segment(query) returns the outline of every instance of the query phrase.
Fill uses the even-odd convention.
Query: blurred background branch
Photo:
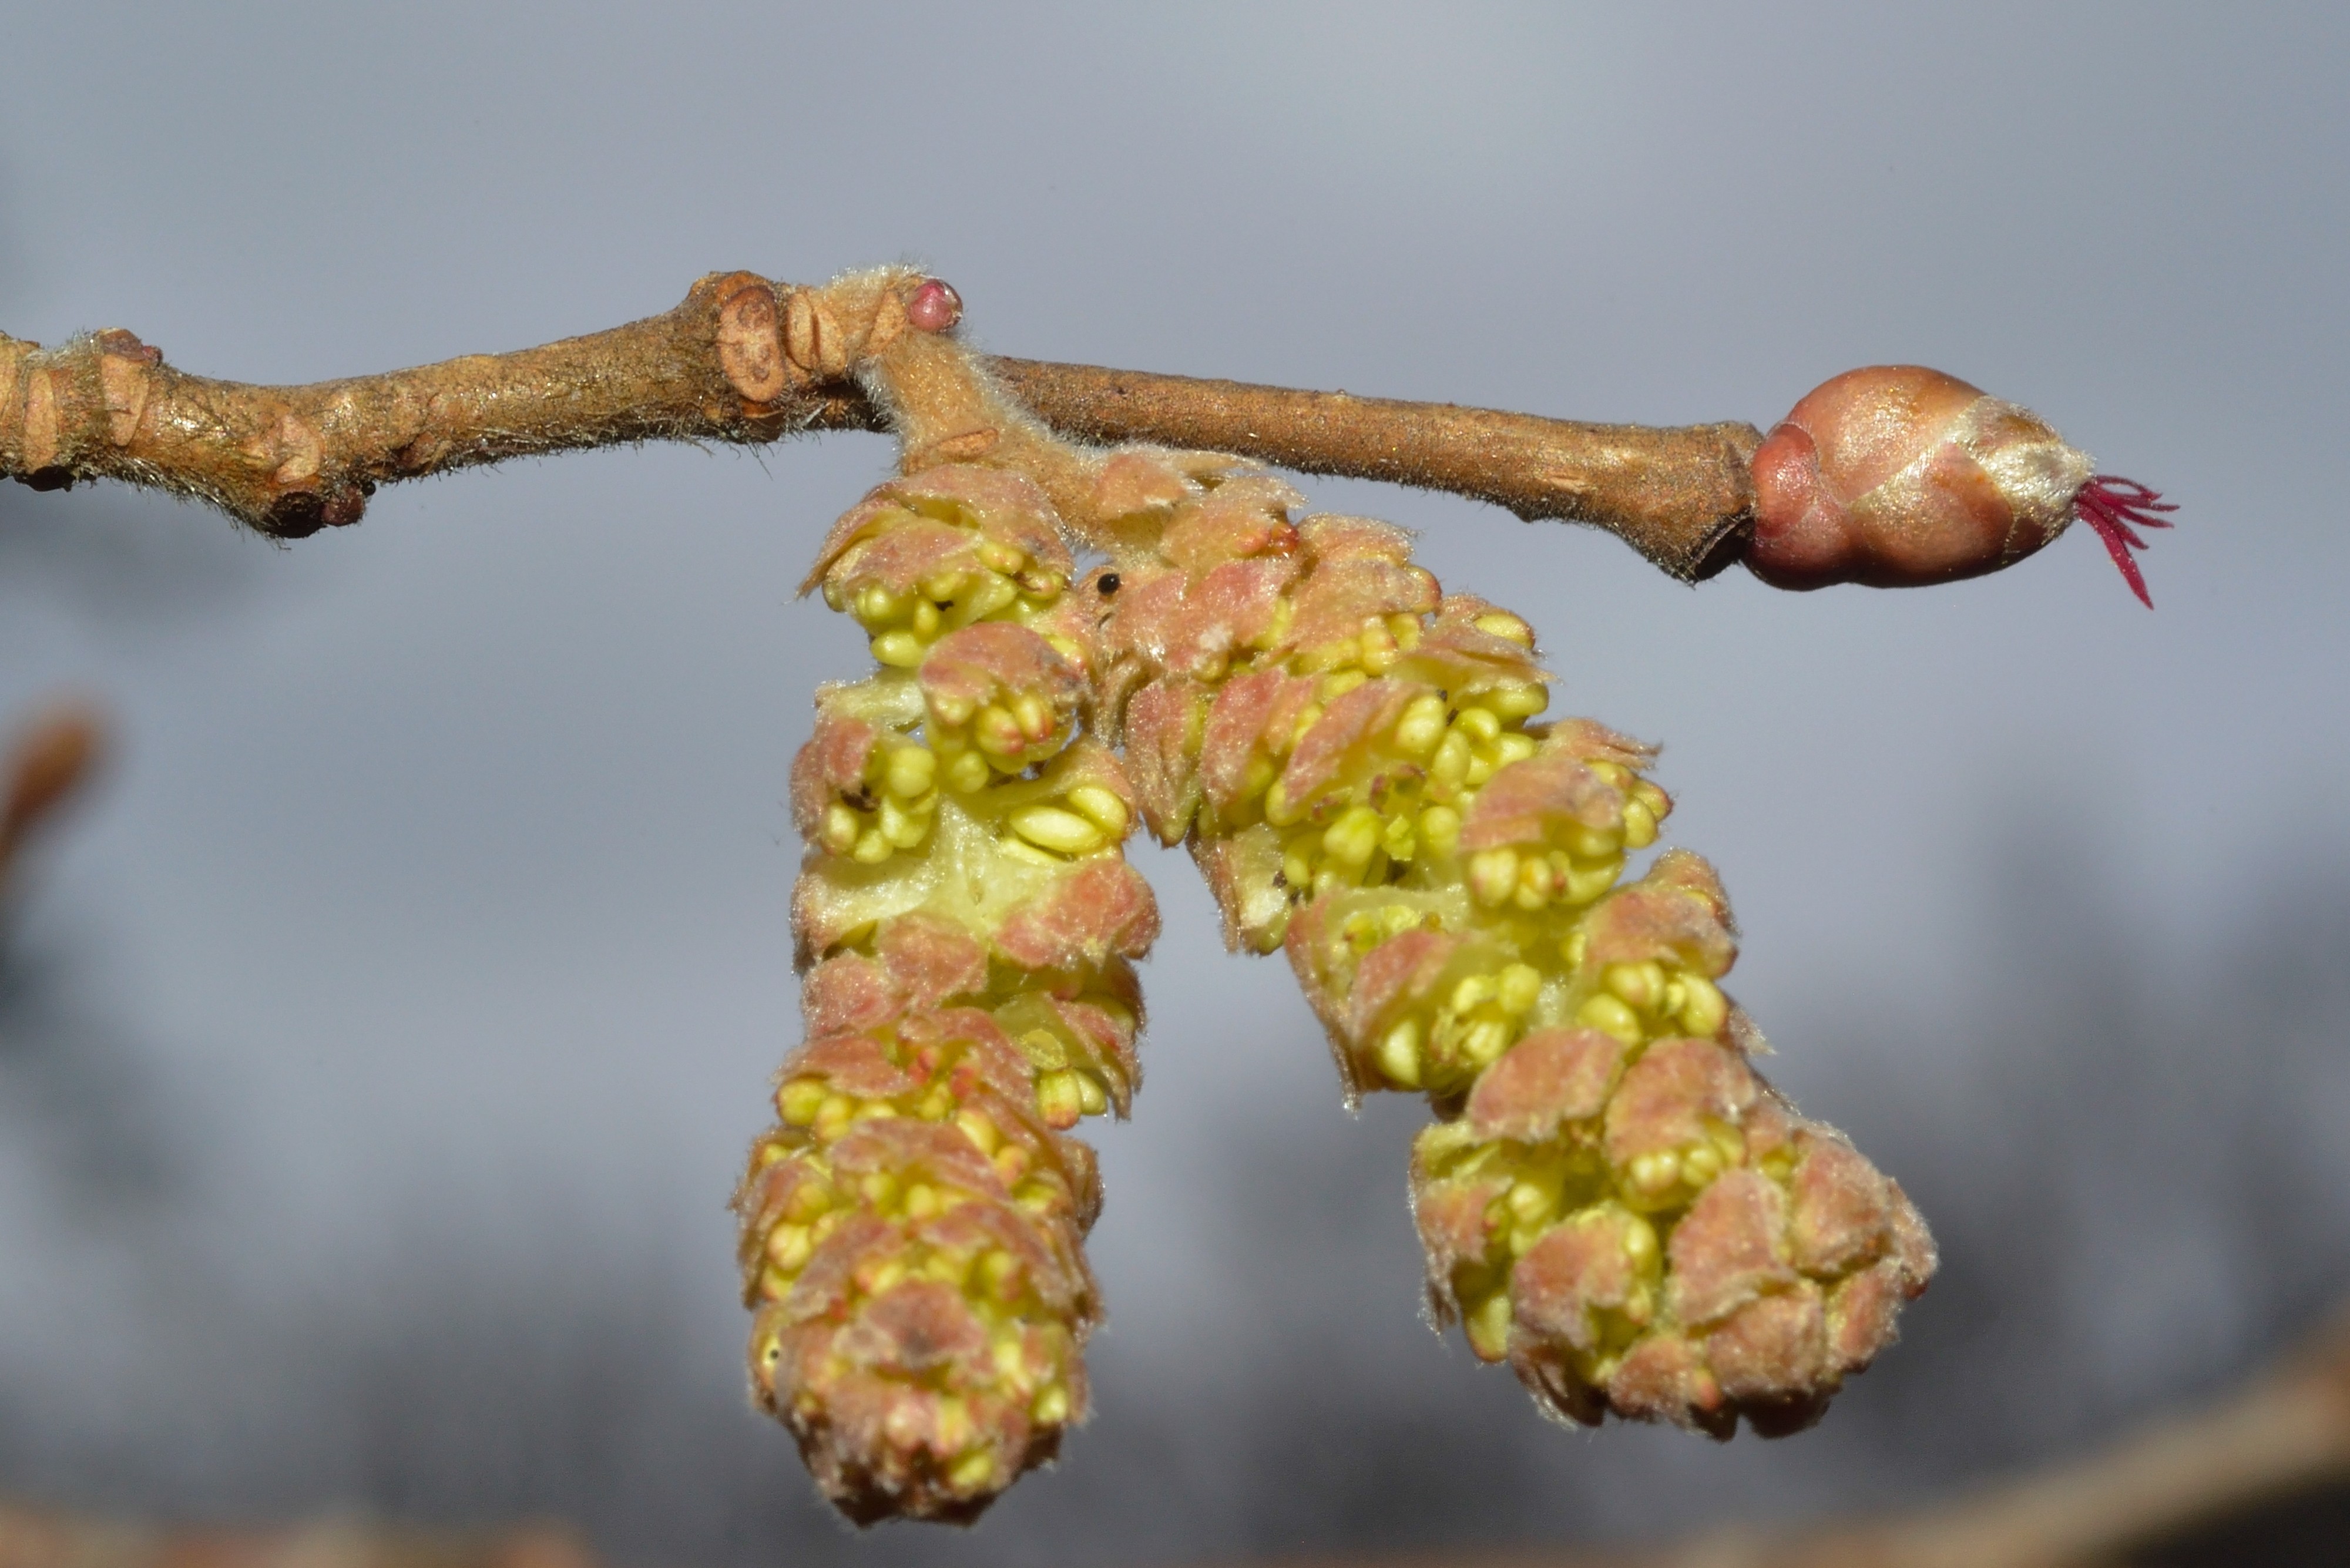
[[[0,1502],[0,1568],[593,1568],[595,1560],[573,1533],[546,1525],[468,1532],[403,1529],[340,1519],[281,1529],[167,1528],[120,1521],[94,1521]]]
[[[2189,1412],[2162,1414],[2123,1438],[1950,1501],[1875,1519],[1832,1520],[1797,1530],[1735,1526],[1702,1532],[1686,1541],[1617,1551],[1463,1551],[1311,1559],[1348,1568],[2202,1568],[2254,1560],[2276,1565],[2334,1563],[2350,1519],[2350,1314],[2340,1314],[2314,1337],[2228,1396]],[[596,1558],[577,1532],[545,1524],[455,1532],[369,1523],[353,1516],[284,1527],[171,1527],[118,1514],[83,1515],[0,1501],[0,1568],[595,1568]],[[17,848],[90,782],[106,753],[106,725],[92,702],[55,701],[20,728],[0,770],[7,784],[0,847]]]
[[[10,870],[19,852],[90,783],[102,761],[105,743],[104,725],[95,706],[81,700],[57,701],[29,721],[11,742],[5,755],[0,755],[0,896],[5,896]]]
[[[2257,1562],[2276,1568],[2336,1563],[2350,1516],[2350,1315],[2245,1387],[2206,1409],[2164,1417],[2097,1451],[1914,1513],[1791,1531],[1714,1530],[1680,1543],[1610,1552],[1525,1550],[1283,1559],[1289,1568],[2218,1568]],[[465,1533],[379,1526],[348,1520],[276,1529],[169,1528],[0,1504],[0,1568],[594,1568],[595,1559],[577,1535],[546,1524]]]

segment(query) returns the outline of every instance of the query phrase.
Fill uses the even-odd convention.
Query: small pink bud
[[[1755,534],[1746,562],[1755,574],[1777,587],[1807,589],[1842,581],[1895,587],[1939,583],[1996,571],[2039,549],[2071,523],[2076,500],[2091,483],[2095,463],[2034,414],[1939,371],[1911,365],[1862,369],[1835,377],[1805,396],[1765,440],[1752,463],[1757,494]]]
[[[942,279],[928,278],[919,286],[909,299],[906,307],[908,322],[916,329],[931,333],[943,332],[956,326],[962,317],[962,306],[958,292]]]

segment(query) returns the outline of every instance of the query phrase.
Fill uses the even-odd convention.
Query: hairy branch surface
[[[901,301],[869,320],[842,320],[817,290],[738,272],[704,276],[675,309],[624,327],[509,354],[470,356],[413,369],[296,387],[255,386],[184,374],[130,331],[110,328],[52,348],[0,335],[0,473],[45,491],[104,477],[206,501],[269,535],[290,539],[358,521],[376,486],[513,457],[656,440],[762,444],[801,431],[888,429],[888,421],[851,372],[908,327]],[[1055,431],[1085,440],[1217,449],[1306,472],[1394,482],[1488,500],[1522,516],[1592,524],[1618,535],[1660,568],[1687,581],[1711,576],[1743,550],[1755,500],[1749,463],[1762,437],[1752,425],[1727,423],[1669,429],[1578,423],[1503,412],[1000,358],[990,366],[1006,388]]]

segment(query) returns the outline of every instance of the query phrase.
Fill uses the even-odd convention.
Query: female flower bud
[[[1745,558],[1751,570],[1774,587],[1802,590],[1846,581],[1882,587],[1923,586],[1994,572],[2040,549],[2078,515],[2090,522],[2142,600],[2147,591],[2127,549],[2145,546],[2129,525],[2168,526],[2149,513],[2173,510],[2143,486],[2095,474],[2093,459],[2067,443],[2038,416],[1939,371],[1917,366],[1886,366],[1847,371],[1808,393],[1766,439],[1752,462],[1756,492],[1754,538]]]

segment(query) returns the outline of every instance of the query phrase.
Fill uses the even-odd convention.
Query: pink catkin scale
[[[2128,551],[2147,546],[2133,528],[2170,526],[2158,514],[2176,510],[2145,485],[2094,472],[2094,462],[2029,410],[1991,396],[1955,378],[1923,367],[1887,365],[1846,372],[1808,393],[1772,431],[1752,462],[1757,498],[1749,569],[1775,587],[1802,590],[1846,581],[1882,587],[1926,586],[1997,571],[2038,550],[2079,517],[2096,532],[2137,597],[2150,604],[2142,575]]]

